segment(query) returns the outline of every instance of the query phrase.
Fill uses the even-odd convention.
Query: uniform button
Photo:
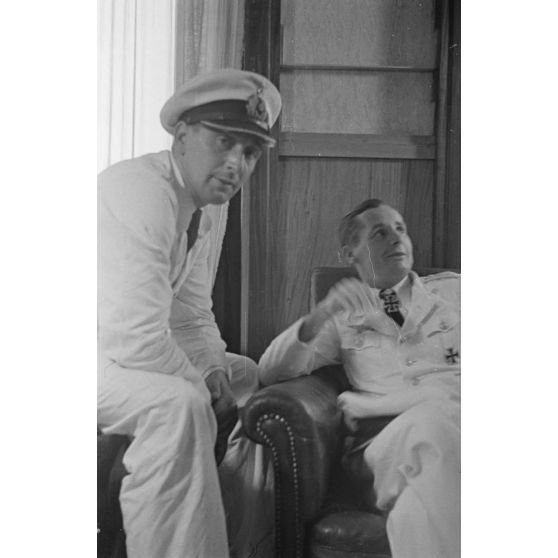
[[[419,379],[415,378],[413,378],[411,382],[411,383],[413,386],[417,386],[419,383],[420,382]]]
[[[408,366],[410,366],[416,362],[416,360],[411,359],[407,359],[406,364]]]
[[[406,343],[407,339],[406,337],[401,337],[400,339],[400,343],[402,344]]]

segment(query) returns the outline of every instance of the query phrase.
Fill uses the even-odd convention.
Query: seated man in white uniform
[[[264,148],[275,144],[270,132],[282,106],[279,92],[271,82],[257,74],[236,70],[222,70],[194,78],[182,86],[163,106],[160,116],[163,127],[174,137],[172,149],[117,163],[100,174],[98,206],[99,333],[98,422],[104,433],[131,435],[132,441],[123,460],[129,474],[123,479],[120,496],[128,558],[224,558],[229,556],[225,519],[216,466],[216,438],[223,441],[218,458],[222,457],[228,436],[236,420],[237,402],[257,387],[257,368],[253,361],[226,352],[211,309],[212,282],[208,272],[210,218],[202,210],[208,204],[224,204],[247,183]]]
[[[377,506],[387,513],[387,532],[394,558],[458,558],[460,552],[460,275],[448,271],[420,279],[413,270],[413,248],[403,219],[397,211],[380,200],[372,199],[362,203],[342,219],[339,230],[343,259],[357,270],[359,278],[340,280],[310,314],[300,319],[273,341],[260,360],[261,381],[266,385],[311,372],[321,366],[342,363],[353,389],[339,395],[338,401],[348,427],[355,432],[362,418],[397,415],[378,435],[364,443],[364,466],[374,475],[374,489]]]

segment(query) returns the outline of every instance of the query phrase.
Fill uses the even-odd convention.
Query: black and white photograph
[[[432,0],[99,1],[98,366],[98,556],[236,558],[363,556],[379,558],[457,558],[460,554],[460,403],[461,399],[460,264],[460,2]]]
[[[551,15],[510,2],[496,7],[453,0],[98,0],[88,3],[56,2],[28,10],[35,20],[19,31],[27,15],[20,6],[4,19],[14,38],[3,38],[6,74],[14,75],[13,86],[4,86],[8,121],[6,160],[17,172],[8,182],[21,201],[5,204],[15,221],[7,227],[8,297],[16,318],[6,317],[13,357],[5,372],[20,384],[5,387],[6,474],[9,517],[5,555],[116,558],[443,558],[551,555],[552,514],[543,503],[557,499],[551,481],[553,408],[553,328],[539,319],[541,302],[553,304],[553,207],[536,189],[551,190],[552,137],[544,138],[535,125],[552,129],[554,102],[545,59]],[[462,437],[461,371],[465,371]]]

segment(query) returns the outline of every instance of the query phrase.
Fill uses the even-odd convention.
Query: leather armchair
[[[391,554],[385,528],[385,519],[373,502],[373,477],[356,461],[355,466],[360,469],[358,486],[349,478],[340,462],[347,433],[337,403],[337,395],[350,388],[342,366],[331,366],[317,370],[313,374],[266,387],[258,391],[246,404],[242,413],[243,426],[249,438],[256,442],[270,447],[273,457],[275,484],[275,545],[277,558],[335,558],[339,557],[368,558],[389,558]],[[352,268],[322,267],[314,270],[311,277],[310,298],[311,306],[324,297],[331,286],[342,278],[356,275]],[[367,434],[371,436],[380,431],[392,417],[379,417],[367,420]],[[439,272],[441,269],[419,270],[419,276]]]
[[[337,395],[349,387],[342,367],[325,367],[310,375],[267,387],[256,393],[244,407],[242,417],[244,428],[249,438],[256,442],[271,447],[275,480],[275,536],[276,556],[283,558],[329,558],[345,556],[388,558],[390,554],[386,536],[384,519],[379,514],[366,511],[367,503],[345,475],[340,465],[344,436],[342,416],[337,407]]]

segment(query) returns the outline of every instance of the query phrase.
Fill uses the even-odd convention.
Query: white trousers
[[[104,433],[131,435],[133,439],[122,460],[129,474],[123,479],[120,495],[128,558],[229,558],[225,519],[214,454],[214,446],[217,428],[214,413],[208,398],[183,378],[152,372],[124,369],[113,363],[107,366],[100,360],[98,380],[98,422]],[[231,388],[241,403],[257,386],[257,369],[255,364],[244,357],[227,353],[227,359],[232,371]]]
[[[418,405],[399,415],[377,436],[365,450],[364,459],[374,474],[374,487],[379,508],[388,511],[387,530],[393,558],[460,558],[460,404],[454,401],[436,401]]]

